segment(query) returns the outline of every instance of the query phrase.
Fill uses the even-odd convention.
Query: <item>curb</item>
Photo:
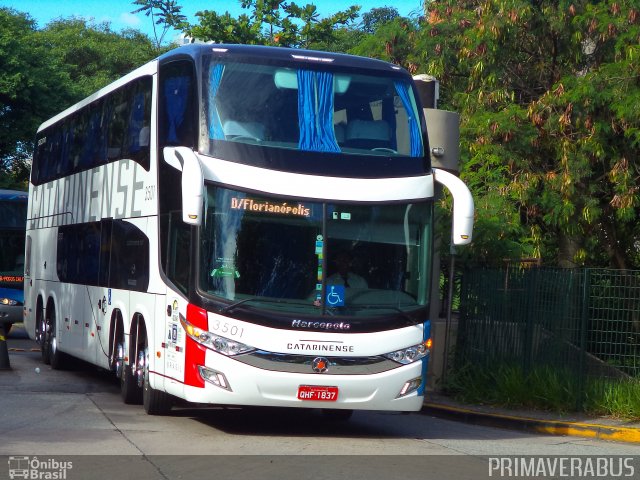
[[[494,413],[483,412],[429,402],[425,402],[421,412],[444,418],[462,421],[472,424],[494,427],[530,431],[547,434],[583,437],[596,439],[640,444],[640,428],[622,427],[577,422],[550,420],[545,420]]]

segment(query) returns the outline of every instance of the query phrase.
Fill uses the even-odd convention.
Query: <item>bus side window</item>
[[[147,291],[149,279],[149,242],[144,232],[131,223],[120,220],[114,220],[112,226],[110,250],[109,281],[109,287],[138,291]]]
[[[178,61],[164,65],[161,69],[159,126],[160,146],[171,145],[187,146],[193,148],[196,144],[196,112],[194,103],[196,99],[195,92],[194,67],[190,61]]]
[[[183,293],[187,294],[188,292],[190,265],[190,227],[182,221],[181,212],[174,212],[169,213],[168,243],[169,249],[166,261],[165,271],[168,277]]]
[[[25,266],[25,275],[30,277],[31,273],[31,254],[32,240],[30,235],[26,235]]]

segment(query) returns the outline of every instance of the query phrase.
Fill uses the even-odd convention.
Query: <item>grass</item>
[[[542,366],[534,368],[526,375],[520,366],[504,364],[489,369],[471,365],[467,365],[448,375],[444,390],[458,400],[467,403],[486,404],[514,408],[526,408],[564,413],[576,411],[581,404],[584,412],[595,415],[605,415],[634,420],[640,420],[640,379],[616,380],[588,380],[582,387],[584,395],[580,395],[581,388],[577,377],[569,370]]]

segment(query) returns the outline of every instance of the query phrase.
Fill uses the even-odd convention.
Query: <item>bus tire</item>
[[[135,362],[127,364],[125,362],[120,369],[120,380],[121,396],[125,404],[138,404],[142,403],[142,391],[140,387],[138,387],[134,372]],[[119,341],[124,349],[125,342],[123,330],[122,330]],[[136,341],[132,336],[130,341],[134,342]],[[132,351],[130,347],[130,352]]]
[[[169,413],[173,405],[173,401],[172,396],[164,392],[153,389],[150,385],[149,374],[149,362],[148,341],[145,336],[144,359],[143,399],[144,408],[147,414],[152,415],[165,415]]]
[[[64,368],[65,356],[58,348],[56,328],[56,319],[55,308],[53,304],[51,304],[47,310],[48,313],[46,323],[47,327],[46,329],[47,333],[45,337],[47,341],[45,341],[48,359],[48,363],[50,364],[52,369],[57,370]]]
[[[37,301],[36,312],[35,338],[36,342],[40,345],[41,355],[43,363],[47,365],[50,363],[49,358],[48,351],[46,347],[47,335],[47,324],[45,318],[43,305],[42,300],[39,296]]]

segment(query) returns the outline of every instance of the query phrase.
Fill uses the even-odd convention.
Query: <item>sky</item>
[[[56,18],[80,17],[97,23],[110,22],[112,30],[119,31],[125,28],[133,28],[139,30],[153,38],[152,20],[141,13],[135,14],[131,13],[137,8],[131,0],[0,0],[0,6],[12,8],[19,11],[28,13],[37,23],[39,28],[45,27],[48,22]],[[347,8],[352,5],[361,5],[361,14],[374,8],[389,6],[395,7],[401,15],[420,14],[423,0],[296,0],[297,5],[304,5],[308,3],[314,3],[323,17]],[[203,10],[213,10],[221,14],[228,11],[234,16],[249,12],[240,6],[240,0],[178,0],[177,4],[182,6],[182,13],[187,16],[188,23],[198,24],[198,19],[194,13]]]

